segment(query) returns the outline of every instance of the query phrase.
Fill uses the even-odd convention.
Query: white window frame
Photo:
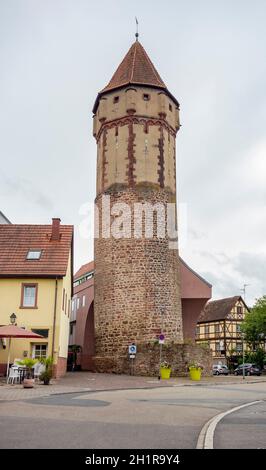
[[[47,358],[48,346],[48,344],[46,343],[41,343],[37,344],[34,344],[32,347],[32,357],[36,359],[45,358]],[[46,349],[45,355],[38,355],[36,358],[36,347],[41,347],[40,350],[41,352],[42,350],[42,348],[45,347]]]
[[[30,250],[29,250],[27,254],[27,258],[25,259],[30,260],[39,260],[41,258],[42,250],[34,249]]]
[[[22,303],[22,307],[27,308],[35,308],[35,307],[37,303],[37,285],[31,285],[23,284]],[[34,296],[27,296],[25,295],[26,291],[26,289],[34,289]],[[33,299],[33,303],[28,303],[27,304],[26,299]]]

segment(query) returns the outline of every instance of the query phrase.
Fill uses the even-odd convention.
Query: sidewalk
[[[132,376],[111,374],[85,372],[69,372],[62,378],[54,381],[48,386],[37,383],[33,389],[23,389],[22,385],[7,385],[2,377],[0,383],[0,403],[4,401],[23,400],[29,399],[35,397],[50,396],[48,395],[71,393],[94,392],[106,390],[115,390],[138,389],[166,387],[199,386],[210,385],[240,384],[244,385],[249,383],[266,382],[266,376],[264,375],[259,377],[255,376],[247,377],[243,380],[242,376],[221,376],[203,377],[200,382],[193,382],[187,377],[177,377],[166,380],[159,380],[155,377],[148,377]]]

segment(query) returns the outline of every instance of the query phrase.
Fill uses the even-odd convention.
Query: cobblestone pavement
[[[151,388],[195,386],[231,384],[244,384],[262,382],[266,382],[266,376],[254,377],[246,377],[244,381],[242,377],[229,376],[209,377],[203,377],[200,382],[192,382],[188,377],[178,377],[167,380],[159,380],[155,377],[146,377],[96,373],[84,372],[70,372],[59,380],[53,380],[49,386],[45,386],[37,383],[33,389],[25,389],[20,385],[6,385],[4,378],[0,378],[0,402],[6,401],[21,400],[47,396],[57,394],[63,394],[77,392],[88,392],[108,390],[139,389]]]

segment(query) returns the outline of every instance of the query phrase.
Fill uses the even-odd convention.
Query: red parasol
[[[8,378],[9,368],[10,358],[10,354],[11,338],[42,338],[44,337],[40,335],[35,333],[30,330],[27,330],[19,327],[15,325],[8,325],[0,327],[0,338],[9,338],[8,352],[7,373],[7,380]]]

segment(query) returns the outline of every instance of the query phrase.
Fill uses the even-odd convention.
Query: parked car
[[[261,374],[261,369],[256,364],[246,363],[244,364],[242,364],[237,367],[234,372],[235,375],[243,375],[243,366],[244,368],[244,372],[246,376],[255,375],[260,376]]]
[[[213,365],[212,372],[213,370],[213,375],[227,375],[229,374],[229,370],[227,366],[225,365]]]

